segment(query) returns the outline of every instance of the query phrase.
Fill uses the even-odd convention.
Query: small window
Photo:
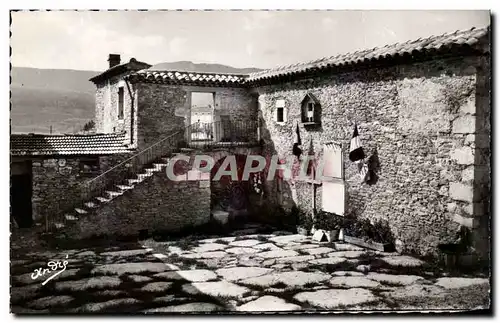
[[[274,114],[273,118],[275,122],[280,123],[285,123],[287,120],[287,113],[285,105],[285,101],[284,99],[280,99],[276,101],[275,106]]]
[[[118,94],[118,118],[119,120],[123,120],[124,114],[124,89],[123,87],[119,87]]]
[[[277,107],[277,122],[284,122],[284,109],[283,107],[279,107],[278,109]]]
[[[80,169],[80,173],[84,175],[94,175],[99,173],[100,172],[100,168],[99,157],[91,158],[93,157],[88,157],[80,159],[79,163]]]

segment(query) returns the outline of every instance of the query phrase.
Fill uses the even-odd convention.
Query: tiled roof
[[[84,135],[53,135],[31,134],[12,134],[10,138],[10,149],[11,155],[21,156],[24,155],[86,155],[123,153],[130,152],[125,145],[125,133],[118,134],[106,134]]]
[[[240,74],[223,74],[207,73],[175,71],[142,70],[129,76],[130,82],[147,82],[167,84],[179,84],[202,85],[227,86],[237,86],[243,84],[248,75]]]
[[[249,82],[291,75],[298,73],[313,71],[333,67],[342,67],[359,64],[373,62],[383,59],[392,59],[400,57],[410,57],[420,54],[436,54],[449,52],[455,49],[462,49],[467,48],[480,49],[482,39],[486,39],[488,32],[488,28],[472,29],[457,31],[437,36],[433,36],[426,38],[421,38],[403,43],[398,43],[382,47],[365,50],[318,59],[310,62],[284,66],[250,74],[247,80]]]
[[[97,75],[88,80],[96,84],[117,75],[124,73],[128,71],[136,71],[147,68],[149,68],[153,65],[148,64],[144,62],[138,61],[134,58],[131,58],[129,62],[117,65],[110,68],[102,73]]]

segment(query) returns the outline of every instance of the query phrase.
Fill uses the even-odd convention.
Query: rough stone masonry
[[[313,78],[264,86],[255,89],[259,96],[262,135],[265,142],[265,154],[277,154],[284,157],[291,154],[296,122],[300,122],[302,100],[309,92],[317,97],[321,105],[321,128],[309,129],[300,124],[303,146],[307,148],[312,143],[315,158],[321,158],[323,144],[332,141],[343,144],[345,175],[347,190],[347,212],[362,218],[387,219],[395,236],[402,242],[404,251],[425,255],[436,253],[438,243],[453,241],[460,224],[474,229],[474,248],[484,256],[488,251],[489,187],[490,183],[489,100],[488,68],[486,59],[477,57],[455,59],[444,59],[408,65],[368,69],[338,74],[319,75]],[[377,162],[377,182],[369,184],[360,184],[357,167],[348,159],[350,138],[356,121],[366,154]],[[311,185],[298,182],[290,182],[286,193],[290,204],[297,204],[310,210],[312,202]],[[284,99],[286,103],[287,123],[277,123],[272,119],[277,99]],[[321,186],[316,191],[317,201],[321,201]]]

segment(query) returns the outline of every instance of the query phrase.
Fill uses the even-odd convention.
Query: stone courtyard
[[[78,249],[26,253],[22,256],[11,258],[11,311],[16,314],[41,313],[110,313],[237,312],[360,311],[465,310],[489,308],[490,281],[486,275],[452,274],[414,257],[368,250],[342,242],[326,243],[312,241],[310,237],[280,231],[264,234],[248,228],[223,237],[206,238],[193,236],[169,241],[157,241],[150,239],[138,242],[125,242]],[[31,276],[35,268],[48,268],[47,262],[68,260],[67,269],[44,285],[41,283],[55,272],[35,279]]]

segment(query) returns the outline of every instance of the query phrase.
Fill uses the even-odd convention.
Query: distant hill
[[[19,67],[13,67],[11,73],[11,133],[49,133],[51,125],[54,133],[72,133],[80,130],[86,122],[94,118],[95,112],[95,85],[88,80],[101,72],[94,71],[51,69],[42,69]],[[225,73],[246,74],[261,70],[256,68],[239,68],[218,64],[195,63],[188,61],[178,61],[180,62],[162,63],[154,65],[151,69],[187,71],[215,73]],[[206,98],[201,98],[197,104],[205,104]]]
[[[230,66],[218,64],[194,63],[190,61],[179,61],[175,62],[160,63],[154,65],[149,69],[160,70],[166,70],[187,71],[194,72],[217,73],[225,73],[244,74],[248,74],[254,72],[261,71],[261,69],[255,68],[235,68]]]

